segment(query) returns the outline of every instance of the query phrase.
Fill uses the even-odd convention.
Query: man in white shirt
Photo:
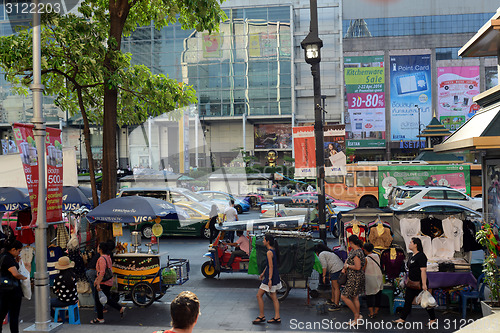
[[[235,257],[248,258],[250,250],[250,246],[248,238],[244,235],[243,231],[239,230],[236,233],[239,238],[237,239],[235,243],[227,243],[227,245],[232,246],[236,246],[237,248],[232,252],[229,260],[227,264],[224,268],[228,269],[233,267],[231,267],[234,261]]]
[[[307,192],[314,192],[314,188],[310,183],[307,187]]]
[[[223,221],[227,222],[231,222],[238,221],[238,214],[235,208],[234,207],[234,200],[230,199],[230,206],[227,207],[224,212]],[[234,231],[229,231],[227,232],[226,233],[226,238],[231,242],[233,242],[234,238]]]

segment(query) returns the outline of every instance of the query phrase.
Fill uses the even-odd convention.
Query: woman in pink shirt
[[[107,302],[106,304],[120,311],[121,318],[123,318],[125,308],[123,307],[117,302],[111,299],[110,295],[110,291],[113,284],[113,278],[104,281],[103,279],[105,275],[106,268],[112,268],[112,262],[111,258],[109,254],[108,247],[107,243],[101,242],[98,247],[97,250],[100,255],[96,265],[97,276],[94,282],[94,286],[96,287],[96,291],[94,297],[97,313],[97,317],[90,322],[93,324],[104,323],[103,312],[103,305],[99,300],[99,291],[103,291],[107,298]]]

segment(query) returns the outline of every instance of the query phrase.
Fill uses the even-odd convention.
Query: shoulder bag
[[[347,274],[342,272],[341,272],[338,277],[337,281],[339,285],[345,285],[347,281]]]
[[[101,282],[104,282],[109,280],[113,278],[113,273],[110,267],[107,266],[107,262],[106,258],[103,257],[103,260],[104,258],[106,264],[105,273]]]
[[[19,287],[19,281],[16,279],[10,276],[3,276],[1,269],[2,266],[5,258],[5,254],[0,257],[0,292],[8,291],[12,290],[17,287]]]
[[[419,290],[422,289],[421,286],[421,282],[419,281],[413,281],[409,279],[408,275],[406,275],[405,280],[405,287],[411,289],[415,289]]]

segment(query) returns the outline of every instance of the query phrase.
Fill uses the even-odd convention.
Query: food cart
[[[147,243],[148,249],[145,253],[141,249],[140,232],[132,232],[131,252],[127,252],[129,247],[121,244],[117,247],[118,253],[114,256],[113,271],[117,280],[118,291],[121,295],[130,296],[134,304],[146,307],[162,297],[170,286],[185,284],[189,279],[189,261],[185,259],[172,259],[166,253],[162,253],[152,248],[153,243]],[[174,217],[177,213],[175,207],[170,203],[159,199],[135,196],[110,199],[103,203],[87,214],[89,222],[113,223],[114,234],[118,235],[123,223],[136,223],[140,221],[153,221],[157,222],[152,229],[154,234],[160,236],[163,231],[159,220],[164,217]]]

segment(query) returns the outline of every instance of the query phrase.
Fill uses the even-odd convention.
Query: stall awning
[[[441,144],[434,146],[434,152],[445,152],[471,150],[500,149],[500,119],[500,103],[496,103],[479,111],[463,125],[451,135]]]
[[[459,50],[458,55],[461,57],[476,57],[497,56],[500,44],[500,30],[496,30],[500,28],[500,13],[497,9],[497,11],[490,20],[486,22],[470,40]]]

